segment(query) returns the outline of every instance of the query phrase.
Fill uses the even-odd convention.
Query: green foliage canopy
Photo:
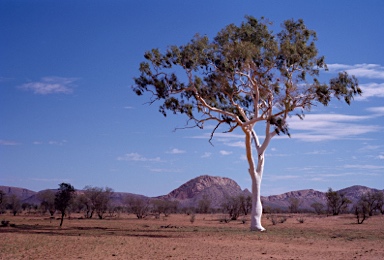
[[[282,30],[276,34],[269,28],[272,24],[263,18],[259,20],[251,16],[246,16],[246,20],[239,26],[231,24],[222,29],[212,41],[206,36],[197,35],[187,44],[180,46],[170,46],[163,54],[156,48],[144,54],[146,61],[140,64],[140,76],[135,79],[133,89],[138,96],[148,92],[152,95],[150,102],[162,101],[159,110],[165,117],[168,112],[185,114],[194,125],[202,129],[206,121],[216,121],[216,126],[211,137],[219,126],[223,124],[227,126],[227,131],[232,131],[239,126],[243,128],[253,127],[258,121],[267,121],[267,130],[272,126],[277,134],[283,133],[289,135],[286,119],[293,112],[301,118],[316,102],[327,106],[333,97],[344,100],[348,105],[355,95],[361,94],[357,79],[344,71],[327,83],[320,83],[320,71],[328,70],[323,56],[319,56],[315,43],[317,39],[315,32],[307,28],[302,20],[286,20],[282,25]],[[185,74],[179,72],[184,70]]]
[[[61,217],[60,228],[62,225],[65,213],[67,209],[70,205],[74,196],[75,192],[74,188],[71,184],[67,183],[60,183],[58,191],[55,195],[55,201],[54,201],[56,209],[61,212]]]

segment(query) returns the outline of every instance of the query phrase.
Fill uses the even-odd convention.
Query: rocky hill
[[[339,190],[339,192],[344,194],[347,197],[353,200],[354,199],[361,197],[364,194],[368,192],[377,191],[378,191],[377,189],[373,189],[365,186],[356,185],[354,186],[349,187]]]
[[[205,175],[193,179],[180,186],[180,187],[172,191],[168,194],[157,198],[168,200],[177,200],[182,207],[197,206],[199,201],[205,197],[209,198],[211,202],[211,207],[220,207],[226,197],[235,196],[240,194],[244,192],[238,184],[233,180],[228,178],[222,177],[216,177]]]
[[[0,186],[0,190],[2,190],[5,194],[7,196],[16,195],[19,199],[23,201],[36,194],[38,192],[33,191],[23,188],[7,186]]]
[[[272,208],[278,208],[282,209],[287,210],[290,204],[292,199],[299,199],[299,209],[307,209],[311,210],[311,204],[317,202],[321,203],[326,205],[326,197],[324,192],[317,191],[312,189],[306,190],[293,191],[282,194],[264,197],[262,199],[263,205]]]
[[[242,195],[247,196],[252,194],[247,189],[243,190],[234,180],[227,178],[204,175],[195,178],[185,183],[176,189],[165,195],[156,197],[156,199],[161,199],[174,201],[178,201],[180,207],[197,207],[200,200],[207,197],[211,202],[211,207],[219,208],[227,197]],[[288,192],[283,194],[264,197],[261,197],[264,207],[277,208],[287,210],[293,197],[300,200],[299,209],[304,210],[312,210],[311,203],[318,202],[326,205],[326,200],[325,193],[311,189],[301,190]],[[27,202],[33,204],[39,204],[38,192],[33,191],[21,188],[5,186],[0,186],[0,189],[8,196],[14,194],[20,198],[23,202]],[[379,191],[376,189],[372,189],[368,187],[357,185],[338,190],[354,203],[365,193]],[[124,204],[125,197],[130,196],[151,199],[146,196],[122,192],[115,192],[112,196],[112,202],[116,205],[120,205]],[[82,191],[78,191],[80,194]]]

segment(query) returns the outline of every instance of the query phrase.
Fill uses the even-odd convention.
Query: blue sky
[[[218,133],[213,140],[214,147],[208,143],[210,129],[192,129],[173,131],[176,127],[184,127],[186,117],[169,115],[166,119],[158,111],[158,104],[148,105],[145,98],[136,96],[131,88],[144,52],[153,48],[165,50],[167,46],[185,44],[197,33],[212,37],[229,23],[241,24],[245,15],[264,16],[273,22],[277,32],[283,20],[303,18],[307,26],[317,32],[319,53],[325,56],[330,69],[324,76],[324,81],[343,69],[357,77],[364,92],[363,97],[356,99],[350,107],[338,101],[332,102],[327,108],[317,107],[301,121],[294,117],[288,122],[291,129],[291,137],[274,137],[267,151],[265,169],[262,186],[262,196],[309,188],[325,191],[330,187],[339,189],[358,184],[380,189],[384,189],[384,143],[382,133],[384,129],[384,53],[381,46],[384,41],[384,2],[379,0],[355,1],[114,1],[16,1],[1,0],[0,8],[0,185],[23,187],[36,191],[47,188],[57,188],[59,183],[68,182],[80,189],[87,185],[112,188],[116,191],[137,193],[149,196],[156,196],[166,194],[192,178],[205,174],[232,178],[243,188],[251,188],[241,131],[228,134]]]

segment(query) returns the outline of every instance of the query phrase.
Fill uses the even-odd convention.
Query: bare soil
[[[23,215],[19,216],[1,215],[0,219],[9,220],[12,226],[0,227],[0,259],[371,259],[384,259],[384,216],[375,216],[368,219],[362,224],[357,224],[353,215],[330,216],[332,217],[309,215],[281,215],[277,218],[287,217],[286,222],[273,225],[270,216],[264,215],[263,224],[267,232],[249,232],[249,219],[245,218],[227,223],[219,221],[223,215],[196,215],[195,221],[191,224],[191,216],[174,214],[168,217],[137,219],[132,215],[122,215],[118,218],[102,219],[83,219],[73,218],[64,220],[63,228],[59,228],[59,219],[51,220],[47,217]],[[298,218],[303,218],[304,223],[299,223]]]

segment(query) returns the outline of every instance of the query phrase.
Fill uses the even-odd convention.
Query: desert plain
[[[241,216],[239,220],[224,223],[222,214],[197,214],[193,217],[185,214],[174,214],[166,217],[162,216],[157,218],[150,216],[144,219],[137,219],[134,215],[122,214],[118,217],[102,219],[84,219],[78,216],[73,216],[69,219],[64,219],[63,227],[59,228],[59,220],[41,216],[19,215],[21,216],[1,215],[0,219],[9,221],[9,225],[5,227],[0,227],[0,259],[371,259],[384,259],[384,216],[380,215],[371,217],[362,224],[357,224],[354,215],[329,216],[284,214],[276,215],[264,214],[262,222],[267,232],[250,232],[249,227],[249,218]],[[274,225],[271,220],[273,216],[278,220]],[[281,218],[287,220],[280,223]]]

